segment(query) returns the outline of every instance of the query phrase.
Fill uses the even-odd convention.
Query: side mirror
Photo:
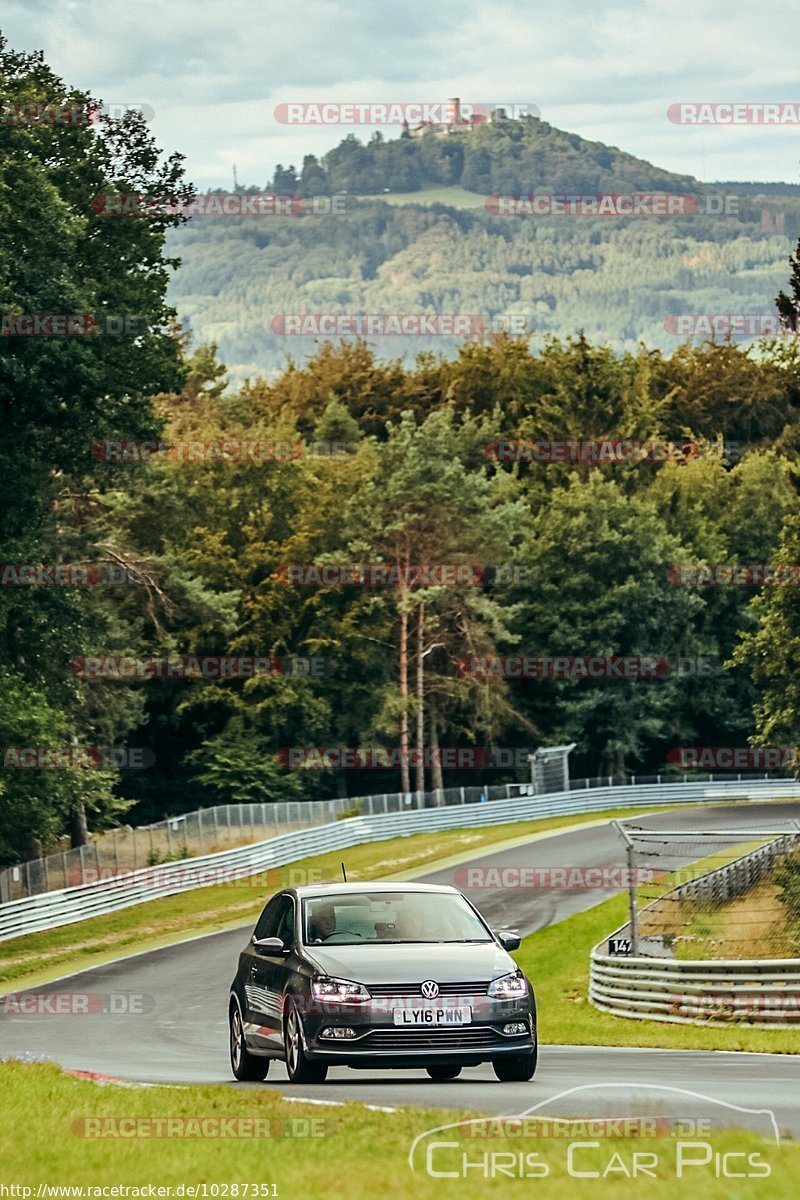
[[[518,949],[521,943],[521,938],[519,934],[505,930],[503,931],[496,931],[496,936],[502,947],[507,951],[512,951]]]
[[[281,938],[275,937],[269,937],[257,939],[254,934],[251,940],[256,953],[267,955],[277,955],[285,952],[284,944]]]

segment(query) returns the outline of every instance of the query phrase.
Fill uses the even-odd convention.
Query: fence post
[[[462,805],[466,803],[465,794],[465,789],[463,785],[460,788],[460,801]]]
[[[202,809],[198,809],[198,837],[199,849],[202,854],[203,846],[203,834],[202,813]]]
[[[637,901],[635,871],[635,853],[633,843],[629,842],[627,846],[627,857],[629,876],[629,897],[631,940],[631,956],[638,955]]]
[[[629,882],[629,904],[631,956],[638,955],[637,902],[635,867],[635,855],[634,844],[628,833],[618,820],[613,820],[610,824],[625,842]]]
[[[120,860],[116,826],[113,831],[113,842],[115,862],[115,868],[118,876],[120,872]]]

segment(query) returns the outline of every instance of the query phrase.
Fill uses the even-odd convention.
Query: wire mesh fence
[[[609,939],[609,954],[684,960],[784,959],[800,957],[800,822],[787,822],[782,829],[753,828],[741,830],[656,831],[617,826],[627,845],[630,922]]]
[[[452,787],[424,793],[382,793],[355,797],[282,803],[226,804],[177,815],[149,825],[135,827],[127,826],[92,834],[89,844],[75,848],[64,847],[30,861],[17,863],[0,870],[0,903],[111,878],[140,868],[211,853],[350,816],[371,815],[423,808],[482,803],[540,793],[533,782]],[[666,782],[715,782],[715,776],[692,772],[691,776],[673,772],[649,776],[602,776],[569,780],[565,791],[572,792],[622,785],[660,785]],[[749,773],[735,777],[743,783],[771,779],[785,783],[787,774]],[[730,772],[716,781],[731,784]]]
[[[520,793],[521,785],[502,785],[491,787],[458,787],[425,794],[397,792],[331,800],[222,805],[170,817],[156,823],[138,827],[125,826],[94,834],[85,846],[65,848],[33,860],[17,864],[0,871],[0,903],[119,876],[139,868],[212,853],[351,816],[381,814],[417,808],[486,802],[490,799],[509,798]]]

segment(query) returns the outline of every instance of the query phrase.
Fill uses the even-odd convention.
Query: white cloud
[[[669,103],[685,100],[800,100],[796,69],[800,48],[799,24],[756,6],[732,6],[725,0],[596,0],[588,6],[575,0],[475,1],[471,0],[310,0],[284,5],[247,0],[141,0],[133,6],[128,0],[6,0],[3,30],[14,49],[44,49],[48,63],[71,84],[86,88],[109,102],[144,102],[155,108],[154,129],[159,144],[187,155],[187,176],[200,186],[229,186],[233,161],[243,182],[263,184],[277,161],[301,163],[304,153],[322,154],[350,130],[284,127],[274,122],[273,107],[283,100],[440,100],[452,95],[483,101],[534,102],[551,123],[621,148],[670,169],[708,179],[799,179],[796,129],[789,128],[689,129],[671,125],[665,116]]]

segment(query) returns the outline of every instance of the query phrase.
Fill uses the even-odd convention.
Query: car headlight
[[[493,979],[488,989],[488,995],[495,998],[504,999],[521,999],[527,997],[527,982],[521,970]]]
[[[312,996],[317,1000],[330,1000],[354,1003],[361,1003],[370,999],[370,993],[361,983],[325,976],[321,976],[311,981]]]

